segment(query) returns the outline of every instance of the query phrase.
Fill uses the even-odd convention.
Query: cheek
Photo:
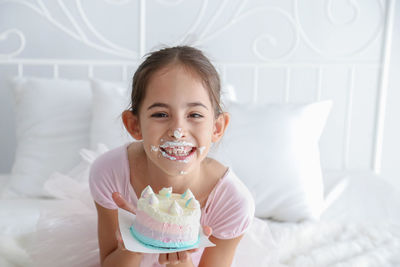
[[[206,123],[208,124],[204,124],[202,127],[198,127],[195,131],[196,133],[199,137],[201,139],[208,142],[208,140],[211,140],[214,130],[214,124],[212,123]]]
[[[154,123],[147,123],[145,122],[141,124],[142,130],[143,138],[150,138],[150,139],[154,137],[162,132],[162,126]]]

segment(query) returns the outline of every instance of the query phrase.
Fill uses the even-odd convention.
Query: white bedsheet
[[[361,223],[365,222],[374,223],[392,223],[400,225],[400,191],[396,188],[381,178],[370,174],[354,174],[341,175],[339,179],[341,179],[345,181],[347,185],[345,189],[338,199],[323,213],[321,220],[329,222],[332,221]]]
[[[318,223],[309,222],[298,224],[288,223],[284,224],[280,223],[270,223],[270,228],[279,249],[278,251],[280,263],[285,266],[295,267],[301,267],[305,266],[310,267],[343,266],[353,267],[357,266],[368,267],[395,267],[400,266],[400,229],[399,225],[387,223],[340,223],[322,221]]]
[[[392,266],[400,266],[400,194],[396,189],[385,182],[374,177],[352,175],[354,176],[348,177],[348,185],[341,195],[324,213],[320,222],[286,223],[267,221],[279,248],[278,257],[283,266]],[[28,241],[29,233],[35,230],[35,224],[39,217],[40,211],[62,206],[64,200],[46,199],[32,199],[26,198],[6,199],[2,198],[0,202],[0,266],[30,266],[29,258],[24,249]],[[71,205],[65,205],[66,209]]]

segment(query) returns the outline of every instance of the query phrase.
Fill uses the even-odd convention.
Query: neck
[[[199,179],[201,175],[201,170],[200,166],[192,170],[188,173],[183,175],[179,175],[169,174],[160,169],[154,165],[151,161],[147,159],[147,169],[146,173],[147,173],[146,180],[156,193],[164,187],[173,187],[173,193],[185,193],[186,189],[191,188],[192,192],[195,191],[193,187]]]

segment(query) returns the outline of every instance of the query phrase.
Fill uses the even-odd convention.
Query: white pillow
[[[56,172],[51,175],[49,179],[45,182],[44,187],[45,191],[51,196],[55,198],[64,199],[75,199],[79,200],[87,206],[92,208],[93,204],[93,199],[90,193],[89,186],[89,174],[91,166],[95,159],[101,155],[109,150],[104,144],[98,144],[96,150],[81,149],[79,153],[81,157],[81,162],[67,173],[62,173]]]
[[[129,107],[130,101],[130,91],[127,86],[117,83],[108,82],[97,80],[91,80],[91,86],[93,98],[92,113],[93,114],[90,132],[90,148],[95,149],[98,143],[102,143],[111,149],[124,144],[124,143],[133,141],[134,140],[129,134],[124,127],[121,116],[122,112]]]
[[[231,104],[228,109],[231,116],[231,122],[223,139],[215,148],[214,157],[231,167],[244,182],[252,193],[256,203],[256,216],[264,218],[271,218],[284,221],[297,221],[307,219],[319,219],[324,207],[323,184],[320,162],[320,156],[318,143],[332,104],[330,100],[311,104],[271,104],[260,106],[248,106],[237,104]]]
[[[31,197],[46,196],[43,187],[45,181],[53,171],[65,172],[80,162],[79,151],[82,147],[89,147],[89,128],[91,117],[91,94],[89,82],[55,79],[21,78],[13,78],[12,83],[15,99],[16,128],[17,142],[15,159],[11,173],[11,178],[8,191]]]

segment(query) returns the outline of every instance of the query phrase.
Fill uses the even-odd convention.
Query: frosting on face
[[[160,151],[162,156],[171,160],[177,160],[177,161],[186,163],[189,161],[192,154],[195,149],[195,145],[189,142],[183,141],[167,141],[160,145]]]
[[[207,147],[203,146],[198,148],[199,150],[199,154],[201,155],[205,149]]]
[[[181,128],[177,128],[174,132],[173,134],[176,139],[180,139],[183,135],[182,133],[182,129]]]
[[[162,148],[175,147],[183,147],[187,146],[194,147],[194,144],[190,143],[191,142],[181,141],[168,141],[159,146]]]
[[[188,163],[195,151],[198,151],[200,156],[206,148],[205,146],[197,147],[191,142],[183,141],[175,140],[177,141],[167,141],[163,142],[163,139],[159,139],[163,143],[159,146],[153,145],[150,146],[150,150],[153,152],[160,152],[158,158],[162,156],[170,160],[184,163]],[[186,174],[184,171],[179,172],[181,175]]]

